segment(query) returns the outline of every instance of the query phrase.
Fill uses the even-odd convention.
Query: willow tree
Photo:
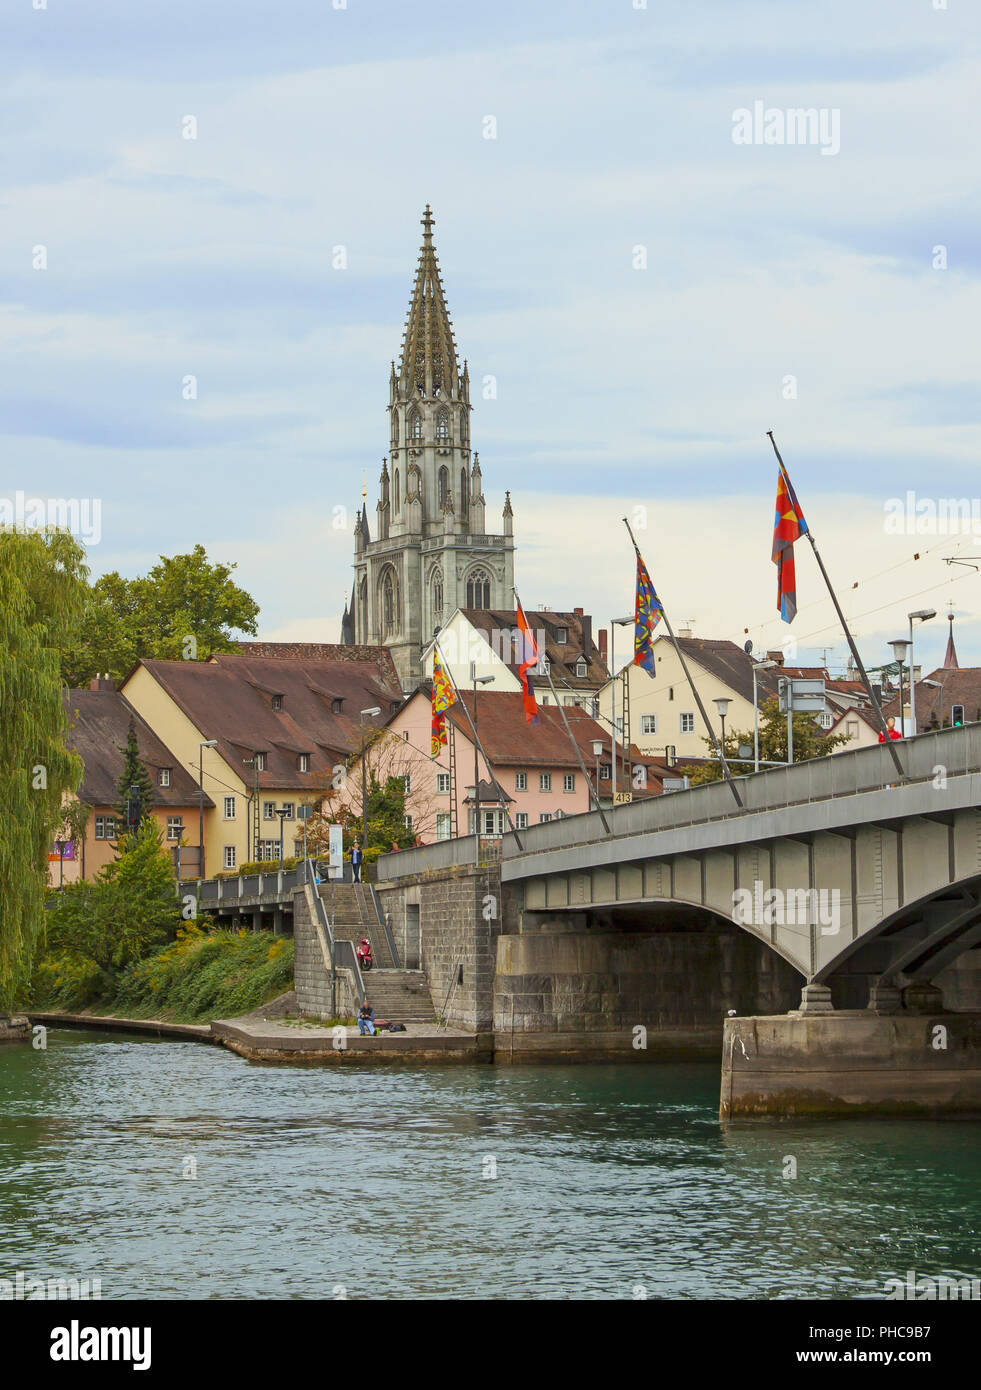
[[[86,591],[87,570],[82,549],[67,532],[51,529],[45,532],[0,528],[0,1010],[8,1010],[22,994],[29,977],[34,947],[42,927],[50,845],[63,817],[62,802],[65,794],[78,788],[83,770],[81,760],[64,746],[67,719],[62,697],[60,655],[81,620]]]

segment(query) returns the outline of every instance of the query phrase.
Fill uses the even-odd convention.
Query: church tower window
[[[467,608],[490,608],[490,580],[486,571],[481,568],[470,573],[467,583]]]
[[[436,430],[436,437],[438,441],[445,442],[449,440],[449,412],[444,408],[439,410],[437,417]]]
[[[400,629],[400,621],[398,583],[394,569],[390,566],[384,570],[381,582],[381,598],[382,634],[383,640],[396,634]]]
[[[435,625],[441,623],[443,611],[443,579],[441,571],[437,569],[434,573],[432,585],[432,614]]]
[[[392,410],[392,418],[393,423],[392,432],[393,440],[396,446],[399,440],[399,423],[397,410]]]
[[[466,445],[468,441],[468,419],[466,406],[461,412],[460,436],[462,444]]]
[[[448,469],[444,466],[440,468],[438,476],[438,490],[437,501],[438,509],[441,510],[445,507],[448,496]]]
[[[394,472],[394,511],[399,513],[401,500],[400,483],[400,474],[398,468]]]
[[[422,440],[422,419],[419,410],[414,407],[409,416],[409,432],[412,440]]]
[[[461,513],[466,517],[468,510],[468,503],[469,499],[468,495],[467,476],[465,468],[461,468],[460,477]]]

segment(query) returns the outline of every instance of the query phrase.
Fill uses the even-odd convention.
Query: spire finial
[[[434,222],[430,206],[427,202],[424,215],[420,222],[424,229],[424,241],[427,245],[432,243],[432,229]]]
[[[366,471],[363,471],[363,477],[362,494],[363,504],[366,500],[367,491],[366,484]]]

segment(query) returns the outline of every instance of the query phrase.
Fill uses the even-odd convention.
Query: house
[[[447,743],[436,760],[431,759],[431,695],[420,688],[389,721],[388,728],[415,756],[408,773],[413,800],[426,814],[427,826],[418,828],[422,842],[473,833],[475,805],[479,799],[481,835],[502,835],[510,817],[518,830],[540,822],[584,812],[592,806],[589,783],[595,778],[596,758],[591,748],[594,741],[601,744],[600,795],[610,797],[611,757],[609,732],[579,709],[568,711],[569,725],[588,771],[586,776],[555,706],[540,706],[538,724],[527,724],[520,692],[487,690],[461,691],[459,700],[447,710]],[[655,795],[661,792],[660,767],[637,756],[647,785],[638,794]],[[478,750],[477,757],[469,719],[473,720],[487,760]]]
[[[843,735],[847,737],[847,743],[835,746],[828,751],[834,754],[870,746],[879,742],[879,727],[872,708],[857,707],[844,710],[834,716],[826,732],[831,735]]]
[[[91,809],[83,843],[66,847],[63,859],[54,846],[49,852],[49,876],[52,884],[93,877],[115,859],[120,799],[118,787],[122,776],[129,724],[133,720],[140,757],[154,786],[154,801],[151,814],[160,828],[167,849],[183,843],[182,858],[189,865],[197,863],[200,797],[198,782],[177,756],[118,690],[114,681],[95,679],[88,689],[66,690],[64,700],[69,726],[64,742],[84,760],[84,777],[77,797]],[[208,815],[214,811],[213,799],[206,792],[203,804]]]
[[[592,619],[581,607],[562,613],[541,608],[525,612],[539,651],[540,663],[532,672],[538,702],[542,705],[555,704],[556,698],[567,707],[580,707],[594,713],[597,695],[609,677],[605,654],[605,633],[601,632],[599,645],[593,640]],[[484,689],[517,692],[521,690],[519,675],[522,647],[515,609],[489,609],[458,608],[437,635],[442,662],[459,688],[466,688],[471,680],[471,664],[477,677],[491,677]],[[431,681],[435,641],[424,652],[423,664],[426,677]],[[553,696],[548,677],[556,690]]]
[[[921,733],[958,723],[981,722],[981,668],[961,667],[942,667],[931,672],[929,676],[915,683],[915,704],[917,732]],[[898,693],[884,703],[883,710],[884,715],[898,718]],[[909,717],[909,691],[904,681],[904,705],[907,718]]]
[[[403,702],[400,688],[381,659],[262,656],[242,652],[214,655],[205,662],[140,660],[121,686],[126,699],[174,753],[180,766],[202,781],[213,807],[204,817],[205,874],[233,870],[254,859],[274,860],[302,849],[303,808],[316,804],[321,793],[361,744],[364,727],[381,726]]]

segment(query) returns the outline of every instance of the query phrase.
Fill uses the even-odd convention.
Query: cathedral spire
[[[949,634],[947,648],[943,664],[943,669],[959,669],[959,665],[956,652],[953,635],[953,630],[954,612],[948,612]]]
[[[455,394],[458,386],[458,365],[451,323],[446,304],[432,233],[434,220],[428,203],[422,220],[423,236],[415,282],[404,334],[399,374],[399,385],[403,395],[433,397],[439,390],[445,395]]]

